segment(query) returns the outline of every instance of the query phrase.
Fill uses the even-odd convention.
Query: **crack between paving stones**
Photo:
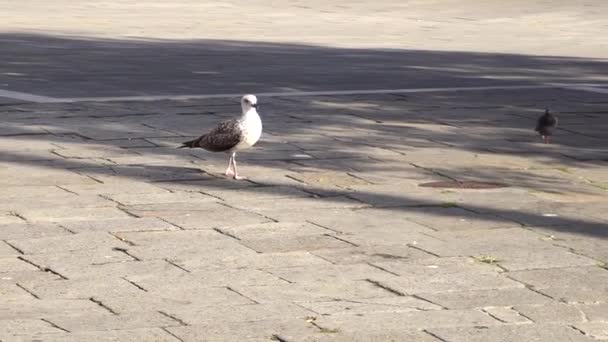
[[[123,212],[129,216],[135,218],[141,218],[141,217],[133,213],[132,213],[122,206],[119,205],[115,207],[115,208]]]
[[[187,230],[187,229],[181,226],[171,222],[163,218],[160,218],[158,217],[156,218],[162,221],[179,229],[180,230]]]
[[[412,244],[406,244],[406,246],[407,246],[414,249],[428,254],[435,257],[441,257],[441,256],[435,253],[425,250],[422,248]]]
[[[61,186],[58,185],[54,186],[66,192],[77,195],[81,195],[77,193]]]
[[[502,323],[508,323],[508,322],[502,319],[501,319],[495,315],[494,315],[490,313],[484,309],[482,307],[481,311],[490,317]]]
[[[591,337],[591,336],[587,334],[587,333],[573,325],[568,325],[568,327],[572,329],[585,336]]]
[[[161,310],[160,309],[159,313],[177,322],[182,326],[186,326],[190,325],[186,323],[186,322],[179,318],[173,315],[167,313]]]
[[[113,251],[117,251],[122,253],[128,256],[134,260],[132,261],[138,261],[136,262],[142,261],[141,259],[129,253],[127,249],[118,247],[113,247],[112,249]],[[108,264],[107,262],[106,264]]]
[[[230,287],[231,286],[226,286],[226,289],[246,299],[251,301],[255,304],[260,304],[260,303],[253,299],[247,296],[246,296]]]
[[[509,308],[520,316],[530,321],[531,322],[536,323],[533,319],[524,314],[517,310],[512,307]]]
[[[442,338],[431,332],[426,329],[423,329],[422,331],[427,334],[433,337],[434,338],[438,339],[440,341],[445,342],[449,342],[449,341]]]
[[[135,282],[125,277],[120,278],[126,281],[140,290],[146,292],[148,292],[148,290],[143,287]]]
[[[28,223],[27,219],[25,217],[18,213],[14,211],[10,211],[8,214],[12,216],[16,217],[22,220],[26,223]]]
[[[271,275],[281,280],[286,282],[287,283],[292,284],[295,283],[291,281],[275,274],[267,270],[261,269],[257,269],[257,270]]]
[[[397,296],[403,297],[407,295],[403,293],[388,286],[383,284],[378,281],[373,280],[368,278],[364,280],[375,286],[391,293]]]
[[[241,239],[234,235],[219,228],[213,228],[212,230],[216,231],[218,233],[228,237],[234,239],[238,241],[241,241]]]
[[[33,297],[37,299],[39,299],[41,298],[32,291],[28,289],[24,286],[18,283],[14,284],[29,294]]]
[[[370,262],[367,262],[368,265],[375,268],[388,273],[392,275],[399,276],[401,276],[400,275],[396,273],[386,269],[380,266],[374,264]]]
[[[411,294],[410,297],[426,302],[432,304],[441,308],[441,310],[449,310],[448,308],[438,303],[436,303],[428,299],[416,294]]]
[[[359,247],[359,245],[344,239],[343,239],[331,234],[323,234],[323,236],[325,236],[333,238],[339,241],[341,241],[355,247]]]
[[[108,234],[120,241],[129,245],[130,246],[138,246],[133,242],[119,236],[112,232],[108,232]],[[124,248],[116,247],[114,248],[122,249]]]
[[[32,265],[37,268],[41,271],[51,273],[59,277],[63,280],[68,280],[68,278],[56,271],[49,267],[43,267],[27,259],[22,256],[18,256],[17,258]]]
[[[544,293],[539,290],[538,290],[532,285],[526,283],[517,279],[513,278],[508,275],[505,275],[506,278],[514,281],[523,285],[524,285],[525,288],[536,293],[552,300],[557,300],[557,299],[552,297],[549,295]],[[565,304],[565,301],[559,300],[560,302],[564,302]]]
[[[185,341],[173,333],[169,331],[166,327],[162,327],[161,330],[162,330],[179,341],[181,342],[185,342]]]
[[[317,254],[316,255],[316,251],[310,251],[312,252],[308,252],[311,254],[334,265],[338,265],[338,263],[334,262],[331,260],[321,255]]]
[[[320,224],[307,220],[304,221],[306,222],[321,228],[324,229],[325,229],[338,234],[346,234],[343,232]]]
[[[264,218],[270,221],[275,223],[279,222],[279,221],[263,214],[258,213],[253,211],[248,210],[234,207],[226,203],[216,203],[218,204],[234,210],[242,211],[256,215]]]
[[[45,318],[41,318],[40,320],[47,323],[48,324],[57,329],[61,330],[65,332],[70,333],[70,331],[66,329],[61,327]]]
[[[58,226],[67,232],[72,234],[76,234],[78,233],[64,226],[60,225]]]
[[[194,193],[198,193],[202,194],[206,196],[210,196],[211,197],[219,200],[223,202],[225,202],[225,199],[222,198],[218,196],[208,193],[207,193],[203,191],[194,191]]]
[[[89,300],[94,303],[101,307],[109,312],[114,315],[119,315],[118,312],[117,312],[109,307],[99,300],[95,299],[94,297],[90,297]]]
[[[174,262],[167,258],[164,258],[166,259],[162,259],[171,265],[179,269],[188,273],[191,273],[191,271]]]
[[[10,243],[6,240],[2,240],[3,242],[16,251],[20,254],[25,254],[22,250]]]

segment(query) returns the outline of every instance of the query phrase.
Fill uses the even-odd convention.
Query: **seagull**
[[[544,143],[546,144],[550,143],[550,138],[553,133],[553,129],[557,127],[558,120],[556,116],[548,111],[550,109],[546,109],[544,114],[538,120],[535,130],[537,132],[541,135]]]
[[[258,105],[256,95],[244,95],[241,100],[242,113],[242,117],[223,121],[218,124],[214,129],[196,139],[182,143],[179,148],[201,148],[213,152],[228,152],[230,155],[228,167],[225,172],[225,176],[232,177],[236,180],[242,180],[247,179],[238,175],[235,157],[237,152],[251,147],[257,143],[261,136],[262,132],[262,123],[259,115],[257,111]]]

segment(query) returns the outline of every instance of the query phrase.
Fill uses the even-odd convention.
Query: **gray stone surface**
[[[314,0],[303,2],[83,1],[20,1],[0,8],[0,203],[0,341],[296,341],[547,342],[608,340],[608,263],[606,202],[608,186],[608,121],[605,1],[458,1],[356,1]],[[265,133],[256,148],[238,154],[239,172],[250,179],[238,182],[224,177],[227,155],[175,148],[239,112],[238,95],[258,93]],[[532,127],[545,107],[558,112],[560,123],[551,144],[542,144]],[[419,185],[439,181],[484,181],[509,185],[494,189],[434,188]],[[98,97],[180,95],[168,98],[102,98]],[[303,96],[316,91],[348,91]],[[217,97],[188,96],[235,94]]]
[[[543,341],[570,342],[591,342],[595,339],[584,335],[572,328],[564,325],[546,324],[526,324],[524,325],[509,325],[486,327],[446,328],[430,329],[429,332],[438,337],[444,340],[458,342],[468,342],[495,341],[499,342],[524,341],[532,341],[539,342]]]

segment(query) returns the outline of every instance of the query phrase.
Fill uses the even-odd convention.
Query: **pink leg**
[[[229,159],[229,162],[228,167],[225,172],[225,175],[229,177],[233,177],[235,174],[235,170],[234,172],[232,167],[233,163],[233,155],[231,155]]]
[[[248,179],[246,177],[238,176],[236,161],[236,158],[235,160],[236,153],[233,153],[232,161],[234,170],[234,177],[232,177],[236,180],[244,180]]]

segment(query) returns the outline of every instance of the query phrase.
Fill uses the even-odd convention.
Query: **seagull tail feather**
[[[184,142],[183,142],[181,146],[177,147],[180,148],[193,148],[197,147],[197,144],[199,139],[195,139],[190,141]]]

